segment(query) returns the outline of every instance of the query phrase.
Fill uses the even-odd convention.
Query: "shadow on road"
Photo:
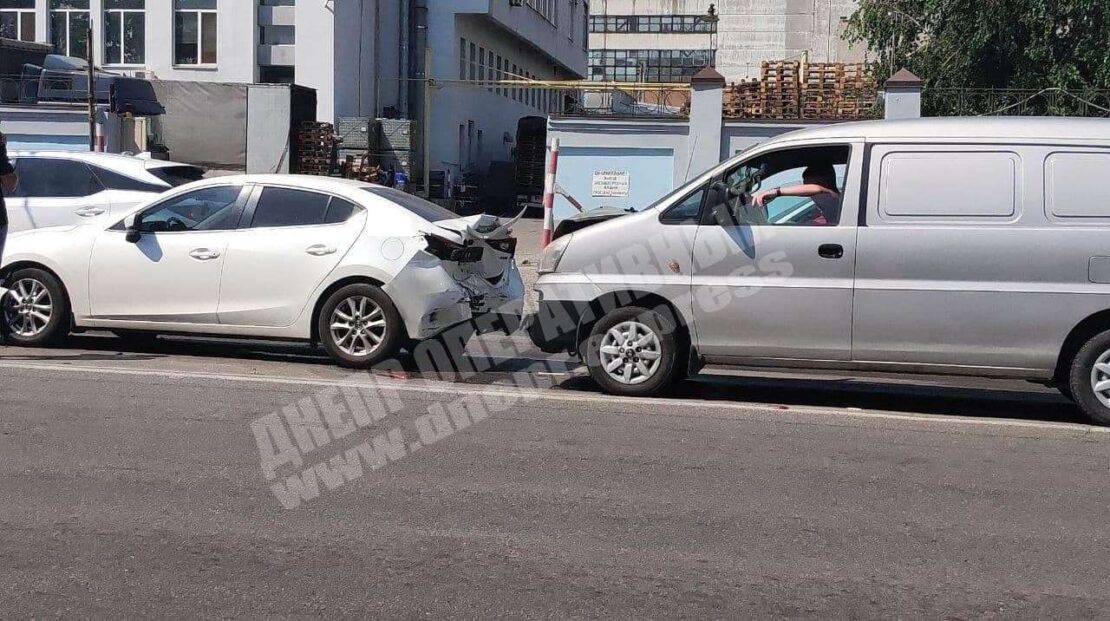
[[[909,413],[1079,423],[1089,422],[1074,405],[1054,391],[1021,382],[930,376],[851,376],[807,373],[802,377],[778,377],[756,370],[740,375],[705,375],[679,385],[669,395],[659,399],[697,399],[709,401],[757,403],[771,407],[806,407],[853,408]],[[142,361],[177,356],[189,356],[330,366],[334,364],[322,350],[300,343],[290,343],[173,337],[142,344],[100,335],[74,335],[67,346],[81,351],[52,350],[23,354],[8,348],[0,360],[37,361]],[[598,387],[583,373],[575,361],[546,361],[525,356],[486,359],[470,355],[462,368],[480,372],[424,372],[411,354],[403,353],[395,360],[377,367],[371,373],[379,375],[396,375],[480,385],[511,382],[513,374],[554,372],[558,390],[599,393]]]
[[[920,414],[999,418],[1089,424],[1089,420],[1085,418],[1076,406],[1057,393],[1029,384],[1026,391],[1022,382],[998,381],[999,388],[976,385],[958,386],[964,378],[944,378],[949,384],[925,384],[897,383],[864,377],[854,378],[813,376],[801,378],[783,378],[752,375],[748,376],[704,376],[679,384],[665,399],[697,399],[709,401],[727,401],[763,404],[769,407],[810,407],[851,408]],[[599,390],[590,378],[581,375],[562,382],[560,389],[595,393]],[[928,382],[939,382],[930,376]],[[973,380],[977,385],[986,380]]]

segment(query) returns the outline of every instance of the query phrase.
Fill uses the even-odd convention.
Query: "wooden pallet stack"
[[[877,104],[878,96],[878,88],[867,64],[845,64],[840,79],[839,89],[840,93],[836,113],[836,118],[847,119],[855,119],[867,117],[873,112]]]
[[[799,101],[801,73],[800,68],[802,64],[798,61],[777,61],[761,63],[761,74],[762,96],[765,115],[772,118],[797,118],[799,113]]]
[[[874,110],[877,99],[877,88],[866,64],[816,63],[805,65],[793,61],[763,62],[760,79],[733,83],[726,92],[725,115],[729,118],[769,119],[854,119],[865,118]]]
[[[329,176],[333,168],[336,141],[335,128],[331,123],[310,122],[303,122],[298,129],[298,163],[297,170],[302,174]]]
[[[802,118],[809,119],[826,119],[839,118],[839,108],[842,91],[841,87],[844,77],[844,65],[840,63],[810,63],[805,66],[805,77],[802,83],[801,102],[801,110]]]
[[[731,118],[764,118],[762,87],[760,80],[752,79],[735,83],[730,87],[725,97],[725,116]]]

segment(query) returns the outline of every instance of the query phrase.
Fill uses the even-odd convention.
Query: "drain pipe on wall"
[[[400,46],[398,74],[400,78],[398,98],[398,105],[402,118],[411,119],[409,90],[411,86],[409,81],[412,77],[410,70],[410,36],[410,26],[411,4],[410,0],[400,0]]]

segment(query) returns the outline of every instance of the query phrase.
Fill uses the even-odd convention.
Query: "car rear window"
[[[165,182],[171,187],[178,187],[204,178],[205,171],[201,168],[193,166],[166,166],[164,167],[154,167],[147,169],[152,175]]]
[[[459,215],[445,208],[418,197],[392,188],[378,187],[364,187],[364,191],[386,199],[396,204],[410,212],[430,222],[457,219]]]

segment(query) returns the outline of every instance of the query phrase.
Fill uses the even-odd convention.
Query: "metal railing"
[[[1110,118],[1110,89],[1069,90],[1055,88],[1041,89],[937,88],[926,88],[922,94],[923,115],[928,116],[1069,116]]]
[[[605,85],[584,85],[571,89],[560,89],[560,100],[563,104],[558,113],[570,116],[579,116],[611,118],[686,118],[690,115],[691,91],[689,85],[663,85],[609,84]]]
[[[543,112],[555,115],[581,116],[605,118],[688,118],[692,93],[688,83],[652,83],[576,81],[504,80],[435,80],[435,87],[440,89],[459,88],[484,89],[523,102],[529,102]]]
[[[41,102],[60,103],[85,103],[88,97],[88,78],[81,74],[53,72],[45,72],[41,75],[16,75],[8,74],[0,75],[0,105],[33,105]],[[107,99],[108,93],[97,90],[98,99]]]

